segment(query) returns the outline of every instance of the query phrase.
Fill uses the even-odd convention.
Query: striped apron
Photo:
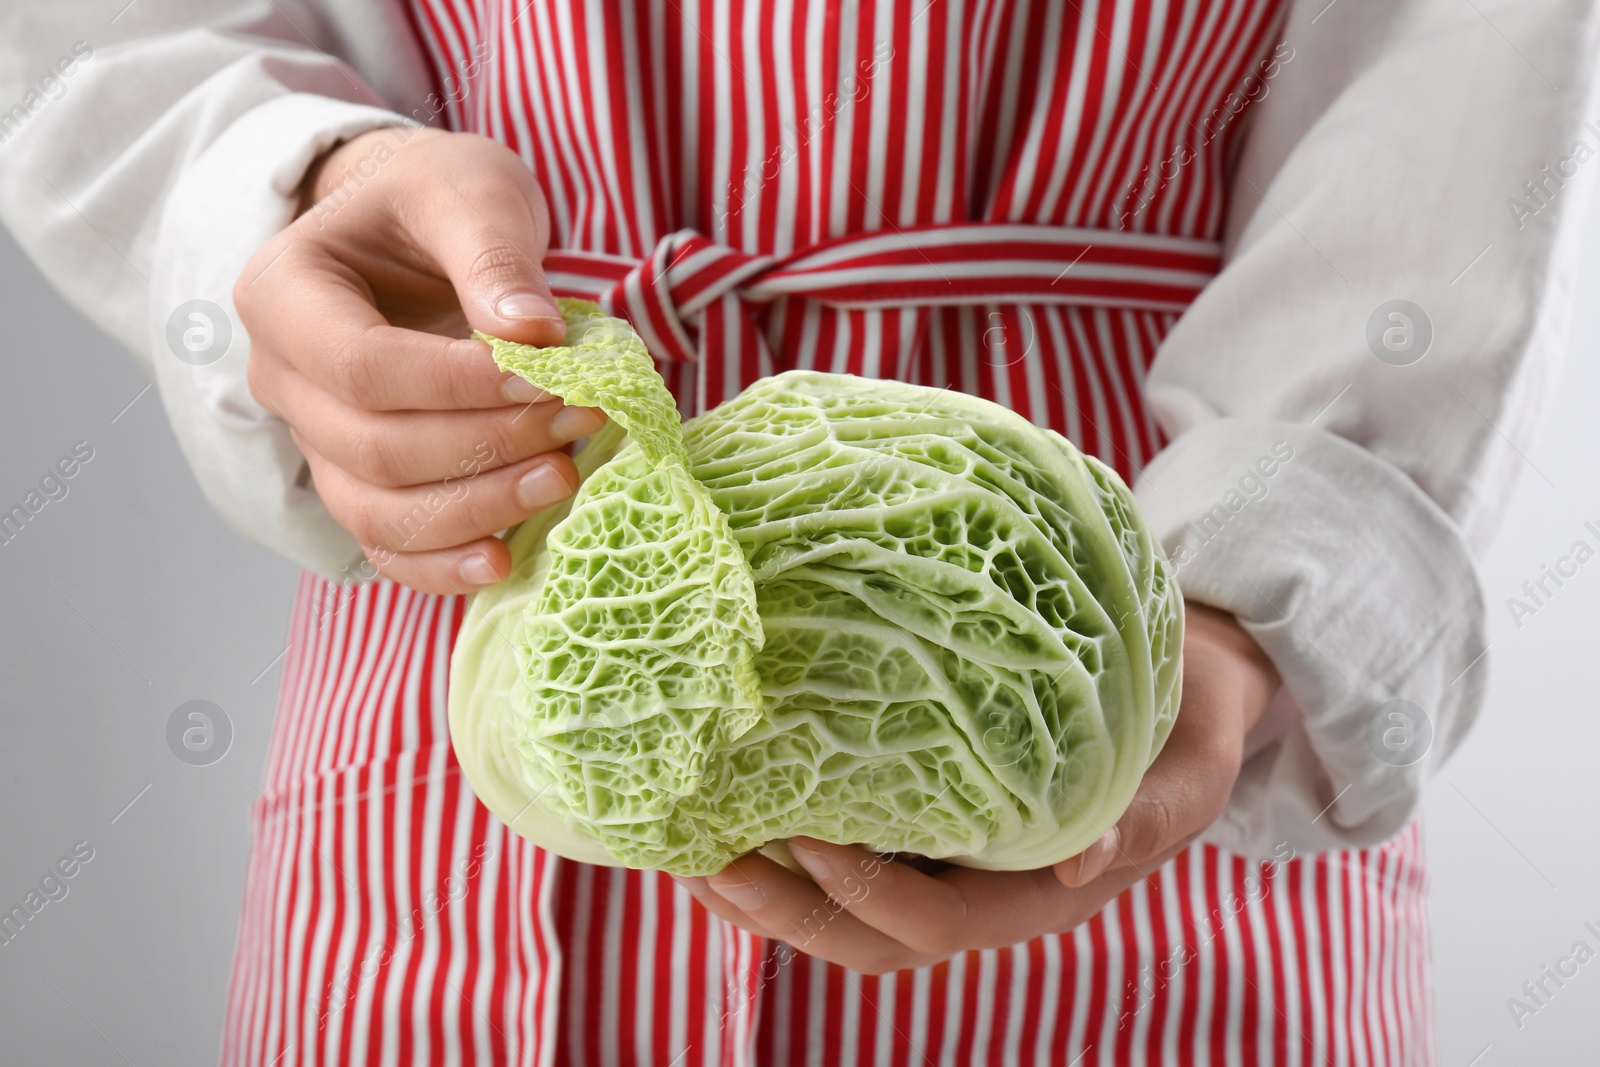
[[[411,0],[409,14],[433,64],[441,122],[497,138],[521,154],[545,188],[555,237],[545,267],[556,292],[602,300],[641,330],[687,415],[706,410],[764,374],[800,366],[944,386],[995,399],[1102,457],[1129,480],[1164,443],[1140,388],[1158,344],[1218,266],[1228,167],[1249,112],[1294,51],[1276,38],[1277,0]],[[757,939],[707,913],[667,876],[567,862],[512,835],[473,796],[448,745],[445,698],[450,651],[468,604],[382,582],[348,587],[302,577],[253,842],[223,1039],[223,1064],[831,1065],[1431,1064],[1433,1042],[1422,840],[1416,825],[1382,848],[1254,861],[1197,843],[1075,930],[879,978],[860,975]]]

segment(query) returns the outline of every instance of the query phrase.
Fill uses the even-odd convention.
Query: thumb
[[[1205,671],[1193,670],[1184,678],[1183,705],[1170,735],[1120,819],[1084,851],[1055,865],[1056,877],[1069,888],[1079,888],[1111,871],[1130,867],[1147,874],[1187,846],[1221,814],[1231,796],[1241,765],[1243,731],[1229,707],[1236,696],[1229,687],[1208,684]]]
[[[565,325],[542,267],[549,241],[548,214],[542,190],[522,162],[508,150],[496,146],[506,157],[469,182],[457,180],[440,194],[446,202],[420,212],[422,238],[454,288],[468,323],[475,329],[519,343],[542,345],[558,344],[565,336]]]
[[[1054,869],[1058,879],[1069,888],[1082,888],[1115,865],[1120,858],[1118,854],[1121,849],[1121,835],[1117,826],[1113,826],[1085,850],[1055,865]]]
[[[1191,843],[1211,820],[1190,820],[1174,813],[1159,801],[1137,799],[1122,819],[1082,852],[1055,865],[1054,870],[1059,881],[1069,888],[1082,888],[1104,875],[1123,870],[1133,870],[1143,876],[1151,873]]]
[[[1118,822],[1081,853],[1054,866],[1059,881],[1075,889],[1110,871],[1129,866],[1145,874],[1182,850],[1222,814],[1234,790],[1242,763],[1246,736],[1260,718],[1280,683],[1275,668],[1232,617],[1201,605],[1187,605],[1180,709],[1169,736]]]

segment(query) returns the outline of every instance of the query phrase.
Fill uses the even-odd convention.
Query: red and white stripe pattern
[[[697,414],[772,370],[806,367],[946,386],[989,397],[1065,434],[1131,477],[1163,444],[1142,397],[1142,378],[1161,340],[1217,266],[1227,164],[1243,127],[1229,105],[1271,61],[1278,0],[772,0],[410,0],[412,20],[431,55],[452,126],[491,135],[521,152],[546,189],[555,235],[546,268],[557,291],[602,299],[644,333],[687,414]],[[1417,827],[1382,848],[1253,863],[1210,846],[1191,847],[1077,930],[882,978],[863,977],[750,936],[708,914],[665,876],[564,861],[513,836],[474,799],[448,746],[444,701],[450,648],[468,604],[379,582],[355,588],[302,579],[255,835],[224,1040],[224,1064],[874,1064],[1424,1064],[1433,1062],[1425,887]]]

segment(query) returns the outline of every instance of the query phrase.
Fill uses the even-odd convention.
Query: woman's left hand
[[[925,966],[967,950],[998,947],[1070,929],[1092,917],[1132,883],[1150,875],[1203,831],[1224,809],[1240,769],[1245,739],[1278,688],[1278,678],[1269,660],[1229,614],[1191,603],[1186,618],[1181,708],[1171,734],[1122,818],[1087,850],[1050,868],[1027,871],[985,871],[954,866],[932,875],[861,849],[798,837],[788,843],[795,858],[813,876],[809,880],[758,854],[747,855],[712,877],[677,879],[710,911],[758,935],[787,942],[796,949],[869,975]]]

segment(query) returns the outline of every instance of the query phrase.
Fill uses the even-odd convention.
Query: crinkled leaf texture
[[[633,331],[587,302],[563,301],[569,345],[542,351],[489,338],[499,364],[571,403],[604,407],[613,419],[576,457],[586,481],[569,506],[544,512],[510,534],[513,575],[473,597],[451,663],[450,726],[458,757],[478,796],[516,832],[562,855],[588,862],[707,875],[741,854],[799,834],[992,869],[1040,868],[1080,852],[1118,819],[1171,729],[1181,686],[1182,600],[1169,563],[1119,476],[1063,439],[986,400],[900,383],[796,370],[760,381],[718,408],[681,426],[670,396]]]

